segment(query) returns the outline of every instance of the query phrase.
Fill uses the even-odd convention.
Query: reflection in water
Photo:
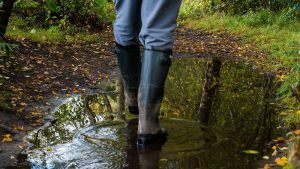
[[[214,59],[208,60],[193,58],[176,58],[172,67],[166,83],[165,97],[161,110],[161,123],[169,132],[168,140],[162,147],[152,147],[142,150],[137,150],[136,145],[137,119],[130,117],[125,118],[122,110],[124,106],[122,97],[116,92],[107,92],[85,96],[80,96],[72,99],[59,106],[53,115],[56,120],[29,134],[26,139],[33,146],[27,150],[29,160],[34,168],[140,168],[144,169],[157,168],[183,168],[188,169],[201,168],[205,169],[228,168],[252,168],[254,163],[263,155],[264,145],[276,131],[272,131],[272,126],[276,122],[271,116],[274,112],[272,107],[274,86],[272,76],[258,71],[252,66],[225,60]],[[242,152],[248,149],[262,150],[260,155],[247,155]],[[209,125],[204,131],[199,128],[198,120]],[[120,87],[113,85],[112,89]]]
[[[202,124],[203,124],[207,125],[209,120],[209,114],[210,116],[212,110],[213,98],[220,85],[220,80],[219,82],[221,66],[221,62],[219,59],[215,58],[213,58],[212,61],[208,61],[207,64],[206,72],[205,73],[205,78],[202,93],[199,109],[198,116],[198,121]]]

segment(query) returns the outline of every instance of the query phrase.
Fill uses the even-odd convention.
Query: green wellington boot
[[[140,78],[141,64],[141,57],[139,44],[132,45],[128,46],[124,46],[117,44],[116,45],[116,51],[115,51],[117,58],[118,62],[118,66],[120,70],[121,75],[123,84],[124,85],[125,103],[128,107],[130,113],[137,115],[139,114],[138,107],[138,100],[137,102],[138,91]]]
[[[167,131],[161,128],[160,126],[158,117],[161,104],[164,94],[164,85],[169,69],[171,65],[171,54],[167,52],[156,51],[150,50],[144,50],[144,56],[142,60],[141,78],[138,96],[139,110],[140,114],[139,115],[138,138],[137,141],[138,146],[141,147],[152,144],[161,143],[166,142]]]

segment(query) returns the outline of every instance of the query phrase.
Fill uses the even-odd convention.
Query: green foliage
[[[44,15],[45,11],[43,5],[40,1],[28,0],[19,0],[15,2],[14,7],[14,13],[16,13],[24,19],[21,19],[25,22],[30,23],[30,25],[34,25],[41,24],[45,19]]]
[[[54,25],[50,27],[46,28],[42,27],[33,25],[32,26],[28,26],[30,21],[25,21],[21,18],[14,16],[13,15],[10,19],[11,21],[8,26],[8,29],[6,34],[12,38],[17,38],[15,39],[23,38],[30,39],[36,41],[40,43],[55,43],[53,44],[62,43],[73,43],[85,41],[86,42],[102,42],[103,40],[99,37],[98,33],[92,33],[88,31],[83,27],[78,27],[73,25],[69,25],[65,28],[67,29],[62,29],[62,27]]]
[[[13,44],[6,43],[4,42],[0,42],[0,56],[4,56],[6,58],[11,56],[15,48],[17,48],[17,45]]]
[[[228,13],[235,14],[242,14],[246,13],[250,11],[258,11],[264,9],[268,9],[272,11],[277,12],[287,8],[295,8],[295,10],[299,9],[300,4],[298,0],[269,0],[265,1],[251,0],[212,0],[214,5],[211,7],[220,11],[224,11]]]
[[[45,7],[47,14],[46,20],[50,23],[59,23],[59,25],[67,25],[64,23],[69,22],[73,24],[83,25],[87,25],[90,27],[101,27],[103,24],[111,22],[113,19],[113,12],[110,11],[113,10],[113,6],[106,1],[108,0],[64,0],[60,1],[60,5],[53,0],[47,0]]]
[[[283,169],[296,169],[290,164],[289,164],[285,166],[284,165]]]
[[[274,16],[271,10],[265,9],[267,10],[262,10],[259,12],[255,12],[251,11],[246,14],[245,15],[246,19],[247,17],[248,19],[242,21],[246,24],[250,26],[254,26],[267,25],[272,25],[270,24],[274,23]]]
[[[44,27],[55,26],[62,28],[66,28],[71,25],[84,26],[89,28],[98,29],[100,30],[103,26],[103,25],[111,23],[114,17],[114,13],[113,11],[114,7],[112,3],[107,0],[52,0],[39,1],[25,0],[21,0],[16,3],[15,8],[16,12],[19,16],[24,17],[25,20],[29,21],[30,25],[35,25],[39,24]]]
[[[183,18],[199,17],[212,12],[223,12],[227,14],[238,15],[255,15],[257,11],[262,11],[259,16],[254,16],[260,19],[268,19],[269,14],[270,16],[272,12],[281,13],[282,20],[287,21],[295,20],[300,18],[300,2],[297,0],[270,0],[266,1],[248,0],[185,0],[182,5],[180,13],[180,17]]]
[[[38,8],[40,6],[39,2],[38,2],[31,0],[19,0],[15,2],[16,9],[17,8],[21,10],[24,10]]]
[[[205,15],[205,13],[209,12],[210,4],[211,0],[185,0],[182,4],[180,10],[179,17],[181,18],[196,17],[200,17],[204,15]]]

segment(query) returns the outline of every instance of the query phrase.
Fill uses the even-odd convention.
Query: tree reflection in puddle
[[[64,103],[53,112],[54,121],[31,133],[27,137],[27,141],[33,146],[26,151],[33,168],[184,168],[188,169],[199,168],[252,168],[255,161],[259,160],[264,153],[265,145],[277,131],[273,131],[276,121],[272,115],[276,112],[270,105],[275,99],[274,94],[275,86],[272,75],[261,72],[250,65],[215,58],[211,60],[194,58],[176,58],[171,69],[166,83],[165,96],[161,111],[161,123],[169,132],[168,141],[161,147],[152,147],[142,150],[136,149],[137,118],[124,116],[122,95],[117,92],[111,91],[85,96],[79,96]],[[259,155],[247,155],[242,152],[249,149],[261,151]],[[204,124],[208,124],[208,127],[200,127]],[[113,84],[111,89],[116,88]]]

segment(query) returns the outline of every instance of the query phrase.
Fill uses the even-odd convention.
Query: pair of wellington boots
[[[159,144],[165,142],[167,134],[166,130],[160,127],[158,116],[161,104],[164,94],[164,85],[171,63],[170,52],[166,52],[151,50],[144,50],[143,58],[141,59],[140,49],[139,45],[122,46],[118,44],[116,46],[116,52],[118,63],[124,87],[125,99],[126,104],[130,113],[139,115],[138,134],[137,143],[139,147],[141,147],[153,144]]]

